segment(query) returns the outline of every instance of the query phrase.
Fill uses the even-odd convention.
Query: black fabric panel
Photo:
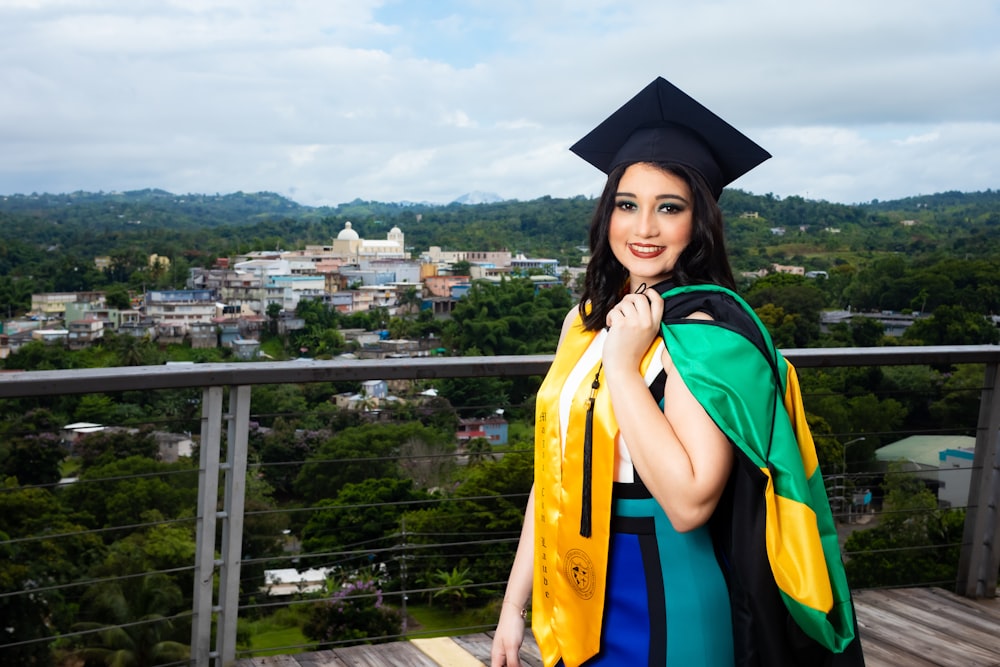
[[[730,479],[711,523],[711,527],[729,585],[733,618],[734,640],[737,667],[863,667],[864,661],[857,632],[853,642],[843,654],[832,653],[807,636],[795,623],[784,604],[770,568],[765,545],[766,517],[763,501],[767,477],[738,448],[734,448],[734,463]]]
[[[667,626],[667,615],[663,576],[660,564],[660,558],[658,541],[655,534],[640,534],[639,541],[647,585],[650,636],[649,655],[649,667],[659,667],[666,664],[668,638],[664,630]]]

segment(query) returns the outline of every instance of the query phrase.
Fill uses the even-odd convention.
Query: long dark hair
[[[693,200],[693,224],[690,242],[678,257],[671,277],[674,285],[703,284],[716,284],[735,290],[735,283],[725,247],[722,213],[708,186],[699,173],[685,166],[672,163],[651,163],[656,167],[685,181],[691,191]],[[620,181],[629,164],[617,166],[610,174],[590,223],[589,240],[591,255],[585,276],[584,289],[579,306],[585,329],[594,331],[604,327],[607,314],[622,299],[628,278],[627,271],[614,255],[609,243],[609,228]],[[590,303],[589,314],[585,306]]]

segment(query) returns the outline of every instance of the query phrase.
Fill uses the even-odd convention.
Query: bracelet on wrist
[[[518,609],[520,617],[524,620],[526,620],[527,613],[527,609],[519,605],[508,599],[504,599],[502,603],[511,605]]]

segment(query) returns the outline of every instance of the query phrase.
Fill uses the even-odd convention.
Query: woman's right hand
[[[491,654],[491,667],[521,667],[519,651],[523,641],[525,630],[525,622],[515,605],[511,602],[505,601],[502,606],[496,631],[494,635]]]

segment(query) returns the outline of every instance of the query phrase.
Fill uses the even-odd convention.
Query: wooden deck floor
[[[857,590],[855,602],[867,667],[1000,667],[1000,599],[970,600],[940,589]],[[490,632],[463,636],[415,640],[370,646],[359,646],[293,655],[241,659],[235,667],[478,667],[489,664],[491,637]],[[523,662],[530,667],[543,667],[537,648],[529,632],[522,653]]]

